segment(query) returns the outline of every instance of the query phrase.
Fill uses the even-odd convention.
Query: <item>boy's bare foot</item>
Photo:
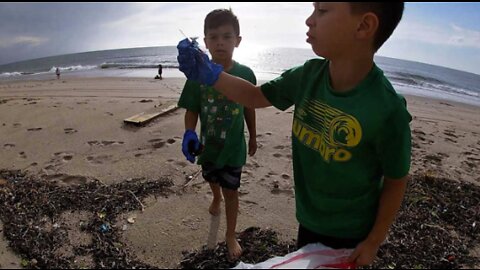
[[[209,208],[209,213],[214,216],[216,216],[220,215],[221,209],[221,200],[213,200]]]
[[[227,247],[228,251],[228,259],[232,261],[236,260],[241,256],[243,251],[240,245],[235,237],[230,238],[229,236],[226,240]]]

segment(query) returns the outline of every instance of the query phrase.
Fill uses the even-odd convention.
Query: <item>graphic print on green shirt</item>
[[[405,100],[397,94],[380,69],[375,65],[365,79],[354,88],[346,93],[339,94],[330,87],[328,61],[314,58],[301,66],[284,72],[280,77],[261,86],[262,92],[272,105],[283,110],[295,105],[295,111],[292,126],[292,154],[295,186],[296,214],[298,221],[309,230],[325,235],[342,238],[361,238],[366,236],[371,229],[375,220],[384,177],[398,179],[407,175],[410,167],[411,137],[409,124],[411,117],[406,108]]]
[[[362,137],[362,129],[356,118],[319,101],[310,101],[306,100],[307,108],[299,108],[297,115],[293,122],[293,134],[298,140],[316,151],[318,151],[326,162],[330,162],[330,160],[341,161],[347,161],[351,159],[352,155],[347,149],[357,146]],[[307,125],[306,122],[311,123],[311,126]]]
[[[178,103],[179,106],[191,111],[199,113],[201,125],[199,140],[204,145],[204,149],[198,160],[198,164],[204,164],[208,162],[214,163],[218,167],[223,167],[227,165],[234,167],[239,167],[244,165],[246,161],[246,146],[244,132],[244,110],[243,106],[228,99],[223,95],[211,87],[187,80]],[[236,62],[235,61],[233,66],[227,73],[245,79],[256,85],[256,77],[251,69]]]

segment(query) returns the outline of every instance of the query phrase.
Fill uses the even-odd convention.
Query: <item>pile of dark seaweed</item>
[[[45,180],[30,179],[18,171],[0,171],[0,217],[3,223],[3,233],[13,251],[23,258],[22,265],[29,268],[78,268],[74,261],[76,256],[91,256],[93,263],[90,268],[156,268],[154,266],[135,260],[132,251],[121,242],[121,229],[115,226],[99,229],[106,224],[114,224],[119,214],[141,209],[143,199],[151,195],[166,196],[171,193],[172,182],[164,179],[155,181],[131,180],[108,186],[94,180],[86,184],[75,186],[60,186]],[[409,268],[452,269],[478,266],[480,261],[469,252],[479,243],[480,225],[480,187],[467,183],[415,174],[411,180],[399,214],[390,232],[389,238],[380,248],[377,260],[368,268]],[[275,256],[282,256],[296,250],[294,239],[288,242],[279,241],[276,232],[269,229],[251,227],[237,235],[244,252],[239,260],[231,262],[227,259],[227,250],[224,242],[220,243],[213,249],[202,247],[198,250],[184,252],[179,268],[228,268],[236,266],[240,260],[246,263],[259,263]],[[73,248],[73,257],[57,256],[55,252],[67,239],[63,228],[45,229],[45,219],[57,220],[61,214],[67,211],[86,211],[103,215],[93,214],[88,223],[82,225],[82,231],[92,235],[91,244]]]
[[[166,195],[170,192],[169,188],[173,185],[171,181],[166,180],[150,181],[146,182],[139,179],[128,180],[118,184],[107,186],[95,180],[83,185],[75,186],[60,186],[50,181],[30,179],[18,171],[0,171],[0,217],[3,223],[3,233],[13,251],[22,256],[22,266],[30,268],[54,268],[63,269],[85,267],[74,263],[77,256],[91,256],[94,264],[86,267],[91,268],[154,268],[146,264],[132,259],[131,252],[121,241],[121,230],[114,225],[119,214],[142,209],[141,200],[150,195]],[[62,248],[67,240],[65,229],[58,227],[47,229],[46,220],[58,220],[61,214],[67,211],[79,211],[95,213],[89,221],[81,225],[81,230],[91,235],[91,244],[74,248],[72,256],[58,256],[58,249]]]

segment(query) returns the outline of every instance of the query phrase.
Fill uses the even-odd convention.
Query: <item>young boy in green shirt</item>
[[[406,100],[396,93],[389,81],[373,61],[374,54],[391,35],[401,19],[404,7],[403,2],[342,2],[315,2],[313,14],[305,21],[308,27],[307,39],[316,55],[325,58],[309,60],[302,66],[288,70],[279,77],[258,87],[220,71],[205,55],[198,52],[193,44],[183,40],[178,44],[180,69],[192,80],[202,80],[230,98],[248,107],[257,108],[271,106],[284,110],[294,105],[295,111],[292,128],[292,149],[296,202],[296,215],[300,225],[297,242],[299,247],[311,242],[320,242],[334,248],[355,248],[349,260],[359,266],[371,264],[376,256],[380,245],[386,239],[388,231],[396,216],[404,196],[410,167],[411,137],[409,124],[411,117],[406,108]]]
[[[243,166],[246,162],[246,146],[244,132],[244,118],[249,131],[249,155],[253,156],[257,150],[255,119],[255,110],[247,108],[230,100],[211,87],[191,80],[187,80],[181,95],[178,105],[186,109],[185,120],[185,132],[182,146],[182,150],[188,160],[193,163],[196,155],[200,152],[197,163],[202,166],[202,176],[209,182],[213,195],[213,200],[208,211],[215,216],[220,214],[220,205],[223,195],[225,202],[227,224],[226,241],[230,259],[236,259],[241,255],[242,249],[236,239],[235,230],[239,204],[238,199],[238,191]],[[234,49],[239,46],[241,39],[238,19],[230,10],[221,9],[210,12],[205,19],[204,30],[206,46],[212,56],[212,60],[223,68],[228,74],[245,79],[254,85],[256,81],[256,77],[251,69],[238,63],[232,59]],[[198,118],[201,122],[200,141],[195,131]]]

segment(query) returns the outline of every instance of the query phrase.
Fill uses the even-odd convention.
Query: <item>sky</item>
[[[276,47],[310,48],[306,41],[307,27],[304,22],[313,10],[312,2],[292,3],[223,3],[123,3],[0,3],[0,65],[24,60],[63,54],[110,49],[176,45],[183,37],[178,29],[190,36],[203,36],[203,19],[211,10],[219,8],[231,8],[239,19],[243,39],[239,51],[245,53],[253,49]],[[407,2],[402,20],[392,36],[377,53],[378,55],[438,65],[480,74],[480,7],[480,3],[411,3]]]

